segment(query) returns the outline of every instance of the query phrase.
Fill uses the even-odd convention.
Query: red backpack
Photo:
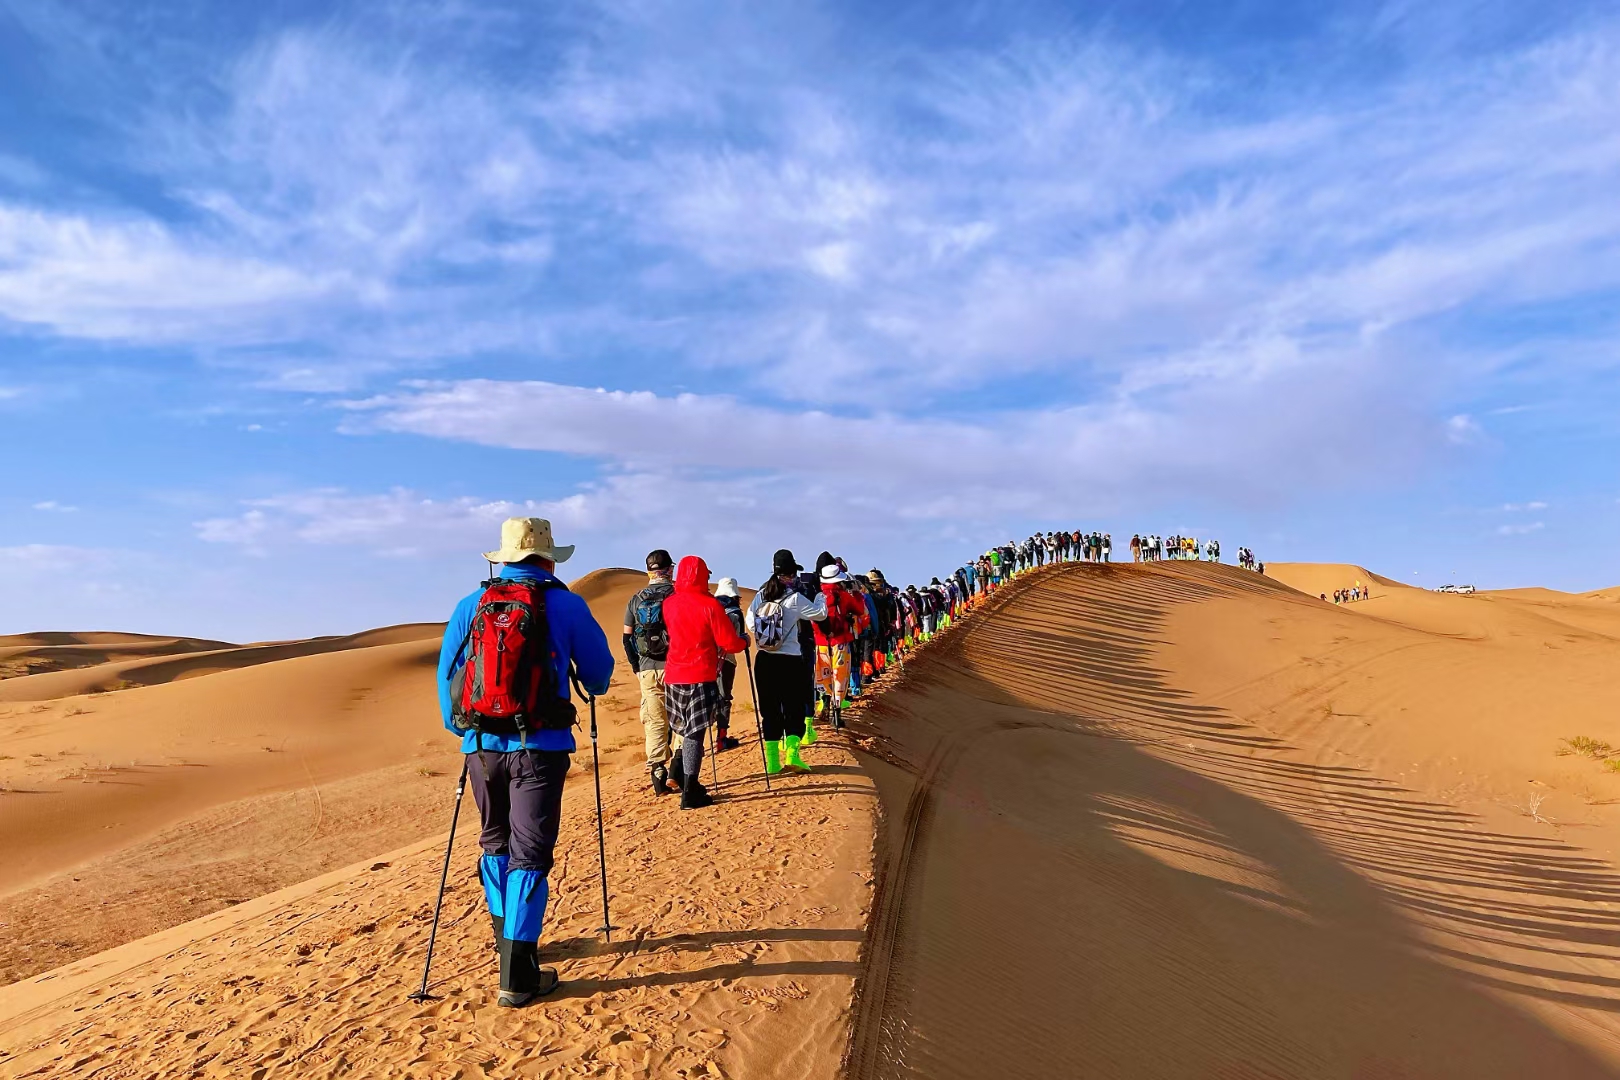
[[[458,730],[505,736],[518,735],[526,742],[528,731],[567,729],[576,723],[573,704],[559,695],[558,677],[551,647],[545,596],[552,589],[567,589],[561,582],[495,578],[482,583],[483,590],[462,649],[466,659],[452,686],[453,721]]]

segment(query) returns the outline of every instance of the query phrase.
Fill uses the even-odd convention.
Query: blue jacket
[[[605,635],[583,598],[565,590],[551,590],[545,595],[549,637],[559,665],[558,678],[562,698],[569,699],[569,664],[576,665],[581,683],[590,694],[599,696],[607,691],[615,664]],[[459,602],[445,629],[438,668],[438,688],[442,719],[447,730],[462,736],[462,753],[471,753],[479,749],[475,732],[458,733],[453,726],[451,688],[454,675],[465,663],[463,648],[483,590],[479,588]],[[538,750],[573,752],[576,746],[572,729],[528,732],[528,746]],[[505,564],[498,575],[504,579],[557,580],[553,574],[529,564]],[[516,736],[485,735],[483,749],[502,752],[523,749],[523,742]]]

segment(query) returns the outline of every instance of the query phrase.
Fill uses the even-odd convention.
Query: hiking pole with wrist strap
[[[468,773],[470,755],[464,755],[463,765],[456,791],[455,804],[437,898],[435,904],[421,986],[419,990],[409,995],[408,1000],[423,1002],[435,999],[428,992],[429,976],[444,895],[447,883],[460,807],[464,795]]]
[[[751,660],[751,651],[746,648],[744,654],[748,673],[752,700],[752,707],[756,717],[756,728],[762,759],[762,768],[767,791],[771,791],[769,767],[765,749],[765,739],[763,733],[762,720],[758,700],[757,690]]]
[[[595,695],[588,693],[578,680],[577,667],[571,674],[575,689],[589,701],[590,717],[590,735],[593,757],[593,776],[595,792],[602,902],[604,922],[600,928],[607,941],[611,941],[612,927],[609,912],[609,895],[605,854],[605,837],[600,777],[600,766],[598,748],[598,727]]]

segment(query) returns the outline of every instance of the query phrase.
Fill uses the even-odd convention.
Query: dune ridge
[[[1433,594],[1405,589],[1411,607],[1334,606],[1239,569],[1195,564],[1061,566],[997,599],[997,610],[916,663],[863,724],[884,809],[878,885],[847,1069],[852,1078],[1098,1075],[1128,1077],[1405,1075],[1431,1077],[1613,1076],[1620,1065],[1620,1032],[1609,1000],[1620,943],[1612,781],[1557,756],[1551,721],[1514,744],[1412,761],[1431,737],[1400,715],[1412,668],[1446,658],[1426,721],[1460,736],[1460,723],[1483,712],[1494,724],[1471,738],[1486,743],[1508,728],[1512,704],[1490,699],[1525,673],[1501,668],[1508,657],[1542,663],[1541,642],[1514,633],[1528,616],[1509,601],[1483,607],[1509,625],[1466,637],[1434,629]],[[1590,634],[1559,659],[1558,685],[1591,676],[1617,658],[1611,639]],[[1502,673],[1476,697],[1446,707],[1444,696],[1481,670]],[[1579,802],[1581,784],[1602,784],[1603,797]],[[1606,701],[1586,702],[1587,723],[1606,715]],[[1526,797],[1521,769],[1547,778]]]

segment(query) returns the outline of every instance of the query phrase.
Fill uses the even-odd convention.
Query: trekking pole
[[[752,705],[756,718],[756,728],[762,759],[762,770],[767,791],[771,791],[770,782],[770,777],[766,755],[762,723],[762,717],[760,713],[754,676],[751,660],[751,651],[745,649],[745,661],[747,668],[752,698]]]
[[[601,890],[604,922],[600,928],[607,941],[611,942],[612,927],[609,914],[609,894],[605,853],[605,837],[600,777],[596,696],[585,692],[578,682],[576,672],[575,685],[588,700],[590,708],[590,735],[593,757],[593,773],[598,833],[599,862],[601,874]]]
[[[409,995],[408,1000],[423,1002],[435,999],[428,992],[429,976],[442,906],[442,900],[446,889],[460,807],[466,786],[470,755],[464,755],[463,767],[457,787],[452,821],[431,928],[421,985],[418,991]]]

